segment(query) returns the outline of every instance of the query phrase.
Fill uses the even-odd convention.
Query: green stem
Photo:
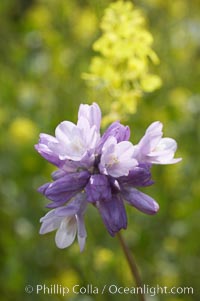
[[[129,265],[129,266],[137,287],[141,288],[138,292],[139,293],[138,296],[140,301],[145,301],[145,297],[143,293],[142,294],[142,287],[143,287],[139,271],[136,263],[133,254],[131,254],[130,250],[127,245],[121,233],[119,232],[118,231],[117,235],[122,248],[125,256]]]

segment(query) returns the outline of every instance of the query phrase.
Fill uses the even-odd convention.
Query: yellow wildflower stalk
[[[152,49],[153,38],[151,34],[146,28],[145,19],[141,11],[135,8],[131,2],[127,1],[118,1],[113,3],[106,9],[100,25],[102,34],[98,40],[93,44],[93,48],[98,54],[92,58],[88,73],[82,75],[90,86],[94,87],[98,95],[97,100],[101,102],[104,109],[107,114],[104,119],[104,125],[116,119],[125,119],[128,114],[136,112],[138,102],[144,93],[153,91],[161,86],[161,80],[159,76],[150,73],[149,68],[149,63],[158,64],[159,60],[156,54]]]

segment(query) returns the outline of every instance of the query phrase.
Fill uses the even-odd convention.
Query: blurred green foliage
[[[101,35],[99,25],[105,9],[112,1],[106,0],[76,0],[72,1],[60,0],[0,0],[0,141],[0,198],[1,202],[0,221],[1,234],[0,239],[1,252],[0,261],[1,270],[0,279],[1,301],[53,300],[87,301],[100,300],[121,300],[121,295],[70,295],[63,297],[58,295],[28,294],[24,291],[25,285],[48,284],[61,284],[69,287],[75,284],[86,285],[91,283],[100,288],[105,284],[116,284],[122,286],[133,286],[129,269],[116,239],[109,236],[94,208],[89,208],[86,219],[88,237],[85,251],[81,255],[76,242],[68,249],[60,250],[56,248],[53,233],[43,236],[39,235],[39,218],[45,214],[47,201],[36,192],[37,187],[50,180],[50,172],[55,169],[36,153],[33,146],[37,141],[39,132],[53,134],[55,126],[62,120],[70,120],[75,121],[79,104],[98,101],[87,87],[81,78],[81,74],[88,71],[90,62],[93,56],[92,45]],[[129,225],[127,230],[123,233],[140,266],[143,280],[147,285],[174,286],[193,286],[195,295],[158,295],[149,299],[156,301],[182,301],[199,300],[200,266],[200,243],[198,239],[200,232],[200,162],[199,158],[200,142],[200,90],[199,86],[200,70],[200,20],[198,0],[135,0],[134,5],[142,11],[146,18],[148,26],[154,38],[154,48],[160,59],[160,65],[156,69],[156,73],[162,78],[163,86],[153,93],[144,95],[140,102],[136,113],[129,116],[127,121],[132,131],[132,142],[137,142],[150,122],[158,119],[164,123],[165,136],[170,136],[177,140],[179,147],[178,155],[183,157],[183,161],[175,166],[155,166],[152,173],[157,184],[144,190],[159,202],[161,211],[155,216],[146,216],[132,208],[127,208]],[[137,299],[129,295],[123,295],[123,301]]]

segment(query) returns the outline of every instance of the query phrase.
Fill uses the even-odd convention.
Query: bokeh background
[[[122,286],[133,286],[131,275],[116,238],[111,238],[106,231],[97,212],[91,207],[87,213],[86,220],[88,236],[85,250],[81,255],[76,241],[70,248],[62,250],[55,247],[53,232],[42,237],[38,233],[40,227],[39,220],[46,212],[47,200],[36,191],[37,187],[50,180],[50,173],[56,169],[39,156],[33,148],[41,131],[52,135],[57,124],[63,120],[76,121],[79,104],[97,101],[82,78],[82,73],[87,72],[93,55],[92,44],[100,35],[99,25],[105,8],[112,2],[107,0],[0,0],[0,192],[0,246],[1,250],[0,263],[0,293],[2,301],[53,300],[87,301],[100,300],[121,300],[121,295],[70,295],[63,297],[58,295],[28,294],[24,291],[25,285],[49,284],[59,284],[71,287],[75,284],[85,285],[90,284],[102,288],[104,284],[116,284]],[[162,87],[151,93],[144,93],[134,114],[128,114],[126,122],[132,129],[131,141],[136,143],[150,123],[155,120],[163,121],[165,135],[176,139],[179,146],[178,155],[183,157],[183,162],[172,166],[154,166],[153,171],[155,185],[144,190],[160,203],[160,212],[155,216],[146,216],[133,208],[128,208],[128,229],[123,233],[138,262],[144,283],[153,286],[193,286],[195,295],[160,295],[147,299],[152,300],[182,301],[199,300],[200,294],[200,176],[200,162],[199,158],[200,142],[200,13],[198,0],[134,0],[135,6],[142,10],[147,22],[147,26],[154,38],[153,47],[160,59],[160,65],[153,69],[162,79]],[[123,295],[123,300],[136,300],[137,296]],[[102,110],[104,105],[101,99]]]

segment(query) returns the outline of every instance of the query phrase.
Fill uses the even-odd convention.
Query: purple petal
[[[134,155],[137,160],[141,163],[158,164],[173,164],[178,162],[181,161],[181,158],[175,159],[174,158],[175,153],[177,148],[177,144],[175,140],[171,138],[162,138],[163,133],[162,130],[163,125],[159,122],[158,121],[151,124],[146,131],[145,135],[142,138],[139,143],[135,147],[135,153]]]
[[[51,210],[53,211],[48,212],[45,216],[40,219],[40,223],[41,221],[42,223],[39,234],[45,234],[49,232],[53,231],[59,227],[62,219],[55,214],[55,210]]]
[[[155,122],[153,122],[147,129],[144,136],[141,139],[138,145],[139,149],[139,152],[146,155],[147,154],[153,149],[154,149],[159,142],[163,134],[162,129],[163,126],[161,122],[157,121]]]
[[[62,249],[67,247],[71,245],[75,239],[77,231],[77,225],[75,216],[71,216],[71,217],[64,218],[61,222],[60,226],[57,231],[56,233],[55,240],[57,247]]]
[[[55,202],[54,204],[47,205],[49,206],[47,207],[53,208],[62,205],[74,196],[80,191],[82,190],[87,183],[88,180],[91,174],[87,171],[83,171],[78,173],[73,173],[66,175],[51,183],[48,183],[44,185],[39,189],[41,193],[42,193],[49,199]]]
[[[51,174],[51,176],[54,181],[57,180],[62,177],[66,175],[66,171],[62,170],[64,169],[60,169],[55,171]]]
[[[50,146],[53,152],[57,153],[62,160],[71,159],[75,161],[80,161],[81,159],[84,155],[86,150],[86,146],[83,140],[82,134],[80,128],[78,128],[78,126],[73,123],[69,121],[62,121],[56,128],[55,133],[58,143],[51,143]]]
[[[123,176],[117,179],[122,186],[126,185],[135,186],[133,187],[142,186],[149,186],[153,184],[155,182],[151,180],[151,173],[150,171],[151,165],[147,164],[145,164],[138,167],[136,167],[132,170],[129,172],[128,176]]]
[[[99,107],[96,103],[91,104],[93,105],[82,104],[80,105],[78,115],[78,119],[82,118],[83,117],[88,120],[90,126],[91,128],[94,124],[95,125],[97,130],[101,129],[100,128],[101,118],[101,111]]]
[[[81,164],[82,160],[80,163],[80,161],[76,161],[68,160],[67,159],[63,161],[62,169],[61,167],[59,170],[55,171],[51,174],[53,180],[56,180],[68,173],[72,173],[76,172],[82,167],[83,167],[84,164]]]
[[[128,188],[126,188],[123,192],[123,196],[128,203],[144,213],[152,215],[156,213],[159,209],[159,206],[155,200],[149,196],[141,192],[134,188],[130,187]]]
[[[83,187],[87,182],[90,176],[90,173],[87,171],[82,171],[80,172],[68,174],[51,183],[47,190],[46,191],[47,194],[57,194],[61,192],[72,191],[74,191]]]
[[[98,149],[98,153],[102,151],[101,150],[103,146],[107,139],[111,136],[116,138],[117,142],[118,143],[124,141],[128,141],[130,137],[130,130],[128,126],[124,126],[118,122],[113,122],[108,128],[103,135],[101,139],[97,148]]]
[[[82,193],[77,194],[75,198],[69,203],[65,206],[55,209],[55,213],[57,216],[62,217],[79,214],[84,214],[87,206],[86,195],[87,194],[80,192]]]
[[[98,174],[96,174],[91,176],[89,181],[85,189],[87,196],[87,201],[90,202],[97,202],[102,200],[103,201],[107,201],[111,199],[111,190],[108,178],[107,176]]]
[[[55,209],[55,214],[60,217],[64,217],[75,216],[77,224],[78,240],[81,252],[84,248],[87,235],[84,222],[84,214],[86,210],[87,205],[86,196],[84,193],[79,193],[72,202],[71,202],[65,206]]]
[[[54,201],[46,205],[46,208],[56,208],[62,206],[71,199],[75,196],[76,196],[77,192],[69,192],[64,194],[63,192],[62,196],[60,193],[60,197],[58,201]]]
[[[59,159],[59,158],[58,154],[54,153],[49,147],[49,144],[53,143],[57,143],[57,139],[52,136],[45,134],[41,133],[40,136],[39,143],[35,145],[35,148],[39,154],[43,157],[48,161],[53,164],[59,167],[60,167],[63,165],[63,161]]]
[[[61,169],[58,170],[53,172],[51,175],[53,180],[56,180],[62,177],[67,174],[76,172],[79,170],[84,169],[82,170],[90,169],[94,164],[95,157],[93,152],[90,150],[91,151],[87,151],[84,157],[79,161],[65,160]]]
[[[45,194],[45,192],[49,186],[50,184],[51,183],[47,183],[43,185],[38,188],[37,191],[42,194]]]
[[[82,252],[84,248],[87,235],[87,234],[84,221],[83,214],[77,214],[76,216],[77,220],[77,224],[78,232],[77,230],[78,234],[77,232],[79,247],[80,247],[80,251]]]
[[[78,212],[80,208],[80,204],[74,203],[75,202],[71,202],[65,206],[59,207],[55,209],[55,214],[59,217],[66,217],[71,216],[77,214],[77,212]]]
[[[176,151],[177,147],[177,144],[175,140],[171,138],[162,138],[157,145],[155,149],[146,156],[147,160],[148,160],[152,163],[157,164],[173,164],[178,162],[181,161],[181,158],[174,159],[174,155]]]
[[[77,163],[77,169],[81,169],[79,168],[86,169],[91,169],[89,168],[93,167],[95,159],[94,151],[90,149],[85,153],[85,154],[81,160],[82,161],[77,162],[73,162],[73,164]],[[65,167],[64,165],[64,169],[66,169]]]
[[[119,231],[123,228],[126,229],[127,225],[127,218],[125,208],[121,196],[116,194],[113,197],[110,201],[106,202],[107,201],[100,201],[96,203],[96,205],[99,211],[105,225],[107,229],[111,236],[113,236]]]

